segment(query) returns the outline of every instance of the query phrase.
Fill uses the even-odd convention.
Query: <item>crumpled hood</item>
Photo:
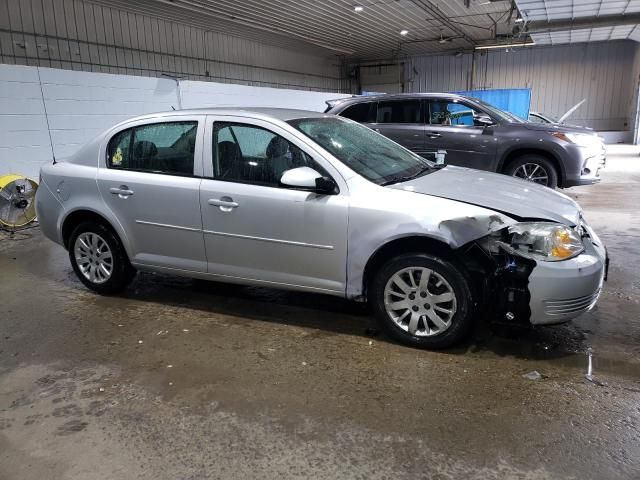
[[[472,204],[524,219],[539,219],[559,222],[571,226],[579,224],[580,214],[580,206],[569,197],[554,190],[526,181],[500,174],[466,168],[448,166],[440,170],[406,182],[390,185],[390,188],[413,191],[423,194],[435,196]]]

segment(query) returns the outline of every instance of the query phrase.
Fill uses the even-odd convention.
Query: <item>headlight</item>
[[[550,223],[523,222],[512,225],[507,229],[509,242],[500,242],[510,253],[535,260],[548,261],[559,261],[571,258],[583,252],[584,248],[582,241],[578,233],[569,227],[560,224]]]
[[[601,142],[597,135],[574,133],[552,132],[551,135],[569,143],[572,143],[580,147],[584,147],[586,148],[599,146]]]

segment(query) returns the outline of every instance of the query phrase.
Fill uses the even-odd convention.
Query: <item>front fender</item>
[[[400,190],[379,187],[378,195],[368,196],[369,202],[361,204],[351,204],[349,222],[346,295],[350,298],[357,298],[363,294],[364,284],[364,270],[374,254],[390,242],[407,237],[422,237],[440,242],[454,250],[470,242],[515,223],[515,219],[489,209],[452,200]],[[351,198],[364,198],[358,195]]]

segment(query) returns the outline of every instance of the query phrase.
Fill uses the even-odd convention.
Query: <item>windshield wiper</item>
[[[399,183],[411,180],[419,177],[425,174],[429,170],[438,170],[443,167],[438,165],[432,166],[427,164],[426,166],[414,174],[406,176],[401,177],[397,177],[391,180],[384,182],[379,185],[383,186],[387,186],[392,184]]]

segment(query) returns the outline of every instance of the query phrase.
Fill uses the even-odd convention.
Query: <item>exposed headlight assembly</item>
[[[521,222],[507,228],[508,241],[498,241],[499,245],[512,254],[539,261],[562,261],[576,256],[584,251],[584,246],[578,232],[571,228],[557,223],[535,222]]]

